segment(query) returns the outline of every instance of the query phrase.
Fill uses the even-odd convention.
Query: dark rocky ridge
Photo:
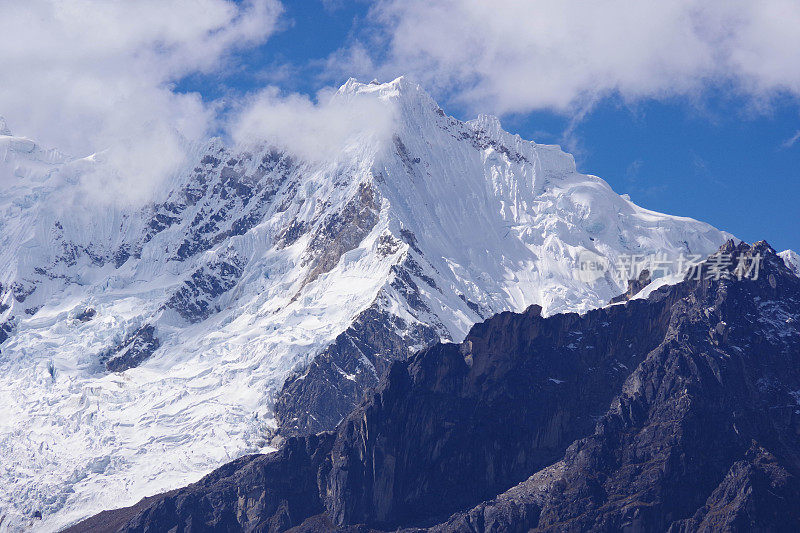
[[[15,302],[22,304],[40,287],[43,280],[61,279],[65,286],[78,283],[78,279],[58,272],[66,266],[74,266],[85,257],[95,267],[110,263],[119,269],[131,258],[140,258],[143,246],[167,229],[177,230],[173,242],[166,244],[165,252],[172,261],[183,262],[211,249],[231,237],[244,234],[262,221],[279,207],[273,204],[280,189],[292,189],[298,165],[291,157],[273,150],[258,156],[248,152],[235,154],[215,143],[194,169],[184,185],[172,191],[163,202],[142,208],[133,216],[146,218],[147,222],[141,234],[116,248],[108,248],[97,244],[83,245],[67,240],[61,222],[56,221],[50,231],[56,253],[51,263],[38,266],[28,275],[11,283],[6,287],[0,286],[0,315],[10,307],[10,299],[4,296],[9,293]],[[190,323],[202,320],[215,312],[214,299],[237,283],[241,268],[240,259],[233,257],[229,261],[200,264],[183,286],[170,296],[164,307],[174,309]],[[0,345],[13,333],[15,321],[14,315],[0,318]],[[33,316],[40,307],[34,306],[22,310]],[[105,350],[101,357],[121,348],[113,345]],[[146,360],[149,355],[135,359],[135,366]],[[126,214],[122,220],[127,221],[130,215]]]
[[[636,531],[669,530],[791,531],[800,528],[800,325],[800,282],[765,243],[735,245],[730,241],[718,252],[749,264],[761,253],[764,262],[758,279],[737,279],[731,268],[722,279],[689,280],[654,292],[647,300],[634,300],[587,313],[541,317],[535,306],[523,314],[504,313],[475,326],[462,344],[438,344],[403,362],[394,362],[376,390],[334,432],[310,438],[290,438],[276,454],[243,458],[220,469],[192,486],[148,499],[131,508],[104,513],[76,526],[75,531],[234,530],[359,531],[422,528],[438,531]]]
[[[248,153],[236,155],[224,148],[219,148],[212,154],[207,154],[195,169],[192,178],[185,188],[174,192],[168,201],[156,207],[144,241],[150,240],[152,236],[181,221],[181,214],[191,206],[201,205],[184,231],[184,238],[175,251],[175,259],[182,261],[209,249],[233,235],[241,235],[259,223],[274,206],[273,201],[279,190],[286,185],[298,164],[290,158],[274,150],[263,155],[255,168],[248,172],[247,168],[252,165],[255,155]]]
[[[800,412],[797,395],[800,383],[800,282],[764,242],[753,246],[727,244],[720,254],[731,254],[735,262],[740,258],[762,253],[766,263],[759,279],[686,282],[672,290],[685,293],[673,308],[670,327],[663,341],[630,376],[606,415],[598,423],[593,434],[572,444],[560,462],[495,499],[453,517],[436,531],[524,531],[530,528],[545,530],[653,531],[796,531],[800,525]]]
[[[10,309],[11,304],[5,302],[12,299],[10,292],[0,282],[0,345],[2,345],[10,336],[14,328],[14,316],[3,316],[6,311]],[[0,347],[0,353],[2,353],[2,349]]]
[[[0,344],[1,344],[8,339],[14,327],[14,322],[10,319],[6,321],[1,323],[0,324]]]

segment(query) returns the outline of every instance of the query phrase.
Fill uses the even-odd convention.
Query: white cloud
[[[546,108],[569,112],[585,108],[606,95],[617,94],[629,100],[698,94],[711,85],[733,84],[734,88],[762,101],[782,92],[800,97],[800,4],[795,0],[667,0],[550,0],[546,1],[498,0],[381,0],[371,12],[376,26],[367,39],[386,33],[383,43],[364,41],[342,51],[336,60],[347,69],[361,69],[360,75],[390,77],[398,73],[410,73],[428,87],[451,94],[477,109],[490,109],[497,113],[520,112]],[[387,50],[378,54],[364,51]]]
[[[243,144],[267,142],[281,147],[305,160],[316,161],[335,157],[358,139],[370,139],[380,141],[390,135],[395,109],[391,102],[382,100],[376,95],[352,93],[338,94],[331,88],[324,89],[318,93],[315,100],[296,94],[283,95],[276,87],[269,87],[253,95],[241,104],[241,108],[230,119],[229,130],[235,142]]]
[[[275,29],[282,8],[277,0],[254,0],[238,3],[227,0],[149,0],[113,2],[102,0],[32,0],[24,2],[3,2],[0,20],[0,111],[15,134],[25,135],[79,157],[99,151],[118,171],[105,179],[106,194],[127,194],[143,196],[183,158],[186,142],[204,137],[215,120],[215,111],[196,94],[182,94],[174,91],[174,83],[188,74],[218,70],[232,51],[263,42]]]
[[[800,130],[797,130],[794,135],[784,141],[781,146],[783,148],[790,148],[796,144],[800,138]]]

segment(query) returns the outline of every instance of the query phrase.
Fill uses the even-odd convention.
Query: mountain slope
[[[800,523],[800,445],[798,392],[800,388],[800,281],[766,243],[736,245],[731,240],[704,265],[710,267],[725,253],[749,266],[760,261],[759,275],[739,278],[734,267],[727,268],[725,277],[693,279],[659,289],[648,297],[578,315],[560,314],[545,319],[536,305],[523,314],[504,313],[473,327],[462,344],[437,344],[405,362],[395,362],[379,387],[332,433],[290,439],[279,453],[243,457],[186,488],[151,498],[132,508],[103,513],[76,527],[82,531],[126,531],[165,530],[182,524],[231,530],[349,531],[419,529],[435,531],[552,531],[667,530],[794,531]]]
[[[394,118],[388,136],[363,131],[346,140],[340,153],[309,161],[265,143],[233,148],[217,140],[191,150],[190,163],[167,182],[153,203],[142,208],[120,202],[95,206],[86,201],[87,188],[111,171],[100,154],[80,160],[42,149],[31,140],[1,135],[2,189],[0,196],[0,402],[8,407],[0,431],[1,512],[20,525],[39,512],[50,529],[102,509],[198,479],[202,473],[242,454],[269,449],[268,440],[333,428],[395,360],[439,340],[460,341],[474,323],[502,311],[541,305],[545,314],[598,307],[623,290],[629,277],[616,271],[628,254],[707,255],[727,236],[698,221],[650,212],[615,194],[602,179],[577,173],[572,157],[553,146],[537,145],[504,132],[496,119],[487,116],[466,124],[447,116],[419,87],[401,79],[385,84],[346,83],[334,97],[355,105],[379,102]],[[605,269],[588,277],[576,265],[585,256],[604,261]]]

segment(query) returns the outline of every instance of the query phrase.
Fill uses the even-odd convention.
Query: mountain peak
[[[405,76],[400,76],[389,82],[381,82],[375,79],[367,83],[360,81],[352,76],[341,86],[337,92],[341,94],[372,93],[376,92],[381,93],[395,92],[397,93],[406,92],[410,90],[422,90],[419,85],[411,83]]]
[[[337,90],[337,96],[350,97],[357,96],[372,96],[391,103],[397,103],[407,111],[414,108],[428,109],[435,112],[440,109],[435,101],[420,85],[411,81],[406,76],[400,76],[389,82],[380,82],[376,79],[367,83],[361,82],[354,78],[350,78]]]
[[[779,253],[778,256],[780,256],[789,269],[793,271],[796,275],[800,276],[800,255],[791,249],[787,249]]]

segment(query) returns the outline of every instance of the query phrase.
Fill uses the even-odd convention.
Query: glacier
[[[348,81],[332,98],[381,103],[394,117],[389,136],[366,131],[347,140],[336,154],[312,161],[257,139],[246,147],[214,139],[191,148],[190,163],[173,175],[146,207],[114,203],[90,206],[82,197],[87,177],[111,172],[101,154],[76,159],[0,128],[0,491],[0,529],[53,531],[104,509],[129,505],[146,496],[193,482],[212,469],[241,455],[270,450],[279,425],[275,411],[288,378],[296,384],[309,379],[308,368],[355,324],[376,320],[414,350],[437,340],[460,342],[473,324],[499,312],[541,305],[544,313],[583,312],[606,304],[628,284],[613,268],[588,281],[576,270],[576,261],[586,252],[615,265],[628,254],[710,254],[731,236],[699,221],[647,211],[614,192],[603,179],[577,172],[573,157],[554,145],[535,144],[503,130],[498,119],[487,115],[465,123],[447,115],[423,89],[401,77],[387,84]],[[351,368],[327,360],[345,383],[377,378],[376,357],[390,354],[362,353]]]

